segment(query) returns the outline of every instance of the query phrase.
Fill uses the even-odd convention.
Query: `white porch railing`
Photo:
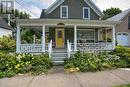
[[[110,42],[111,43],[107,42],[102,42],[100,43],[77,43],[77,49],[80,51],[89,51],[87,52],[91,51],[89,52],[96,51],[108,51],[113,50],[113,44]],[[71,50],[75,51],[74,50],[74,44],[71,44]]]
[[[42,52],[42,44],[20,44],[20,52],[23,53],[29,53],[34,52],[39,53],[37,52]]]
[[[48,45],[48,48],[49,58],[53,57],[52,56],[52,39]]]
[[[41,53],[42,51],[42,44],[20,44],[20,53]],[[48,45],[46,45],[45,48],[45,52],[49,51],[48,50]]]
[[[70,58],[71,54],[71,50],[72,52],[71,47],[71,42],[70,44],[69,40],[67,40],[67,50],[68,58]]]

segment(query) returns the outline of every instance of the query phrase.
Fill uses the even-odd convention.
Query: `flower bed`
[[[20,73],[21,74],[29,73],[29,72],[35,75],[44,74],[42,73],[47,73],[48,71],[52,66],[52,61],[47,54],[38,55],[26,54],[11,54],[0,52],[0,78],[7,77],[11,77],[16,75]]]
[[[72,55],[69,59],[65,59],[64,61],[64,65],[65,71],[66,69],[68,73],[68,69],[70,72],[78,71],[76,70],[80,71],[85,72],[83,71],[92,72],[99,71],[109,69],[116,68],[120,65],[122,61],[120,61],[120,57],[115,55],[111,55],[107,53],[96,54],[90,53],[85,53],[77,52],[73,57]]]

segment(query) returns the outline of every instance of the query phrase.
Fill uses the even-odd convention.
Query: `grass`
[[[114,86],[112,87],[130,87],[130,84],[126,84],[126,85]]]

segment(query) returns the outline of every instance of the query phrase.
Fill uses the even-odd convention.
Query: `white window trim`
[[[60,6],[60,18],[68,18],[68,7],[67,5],[64,5]],[[67,8],[67,17],[62,17],[62,7],[63,7]]]
[[[90,19],[90,8],[88,7],[83,7],[83,19]],[[88,18],[85,18],[84,13],[84,9],[88,9]]]

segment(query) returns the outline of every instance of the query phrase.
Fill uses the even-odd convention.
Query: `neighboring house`
[[[91,52],[109,50],[113,50],[115,47],[115,42],[116,44],[115,37],[115,28],[116,24],[118,24],[121,22],[113,21],[100,20],[102,15],[103,15],[99,8],[90,0],[58,0],[48,8],[43,10],[42,11],[40,19],[17,19],[17,52],[21,53],[26,52],[36,52],[34,53],[41,52],[49,52],[49,55],[53,57],[54,57],[54,53],[56,55],[58,55],[58,52],[62,53],[63,51],[66,52],[67,52],[68,57],[69,57],[71,53],[78,51],[78,50],[83,51]],[[36,30],[37,28],[33,26],[39,26],[42,31],[42,39],[41,44],[23,44],[21,43],[20,34],[20,28],[24,26],[31,26]],[[112,30],[111,35],[111,41],[107,42],[107,31],[110,31],[108,30]],[[63,57],[61,54],[59,57]],[[45,45],[48,44],[50,45]]]
[[[117,44],[119,45],[126,46],[130,46],[130,9],[124,11],[123,12],[108,19],[106,20],[111,21],[121,21],[121,23],[116,26],[116,34]]]
[[[0,37],[5,36],[13,35],[12,34],[12,30],[13,30],[11,26],[9,26],[7,22],[2,18],[0,16]]]

